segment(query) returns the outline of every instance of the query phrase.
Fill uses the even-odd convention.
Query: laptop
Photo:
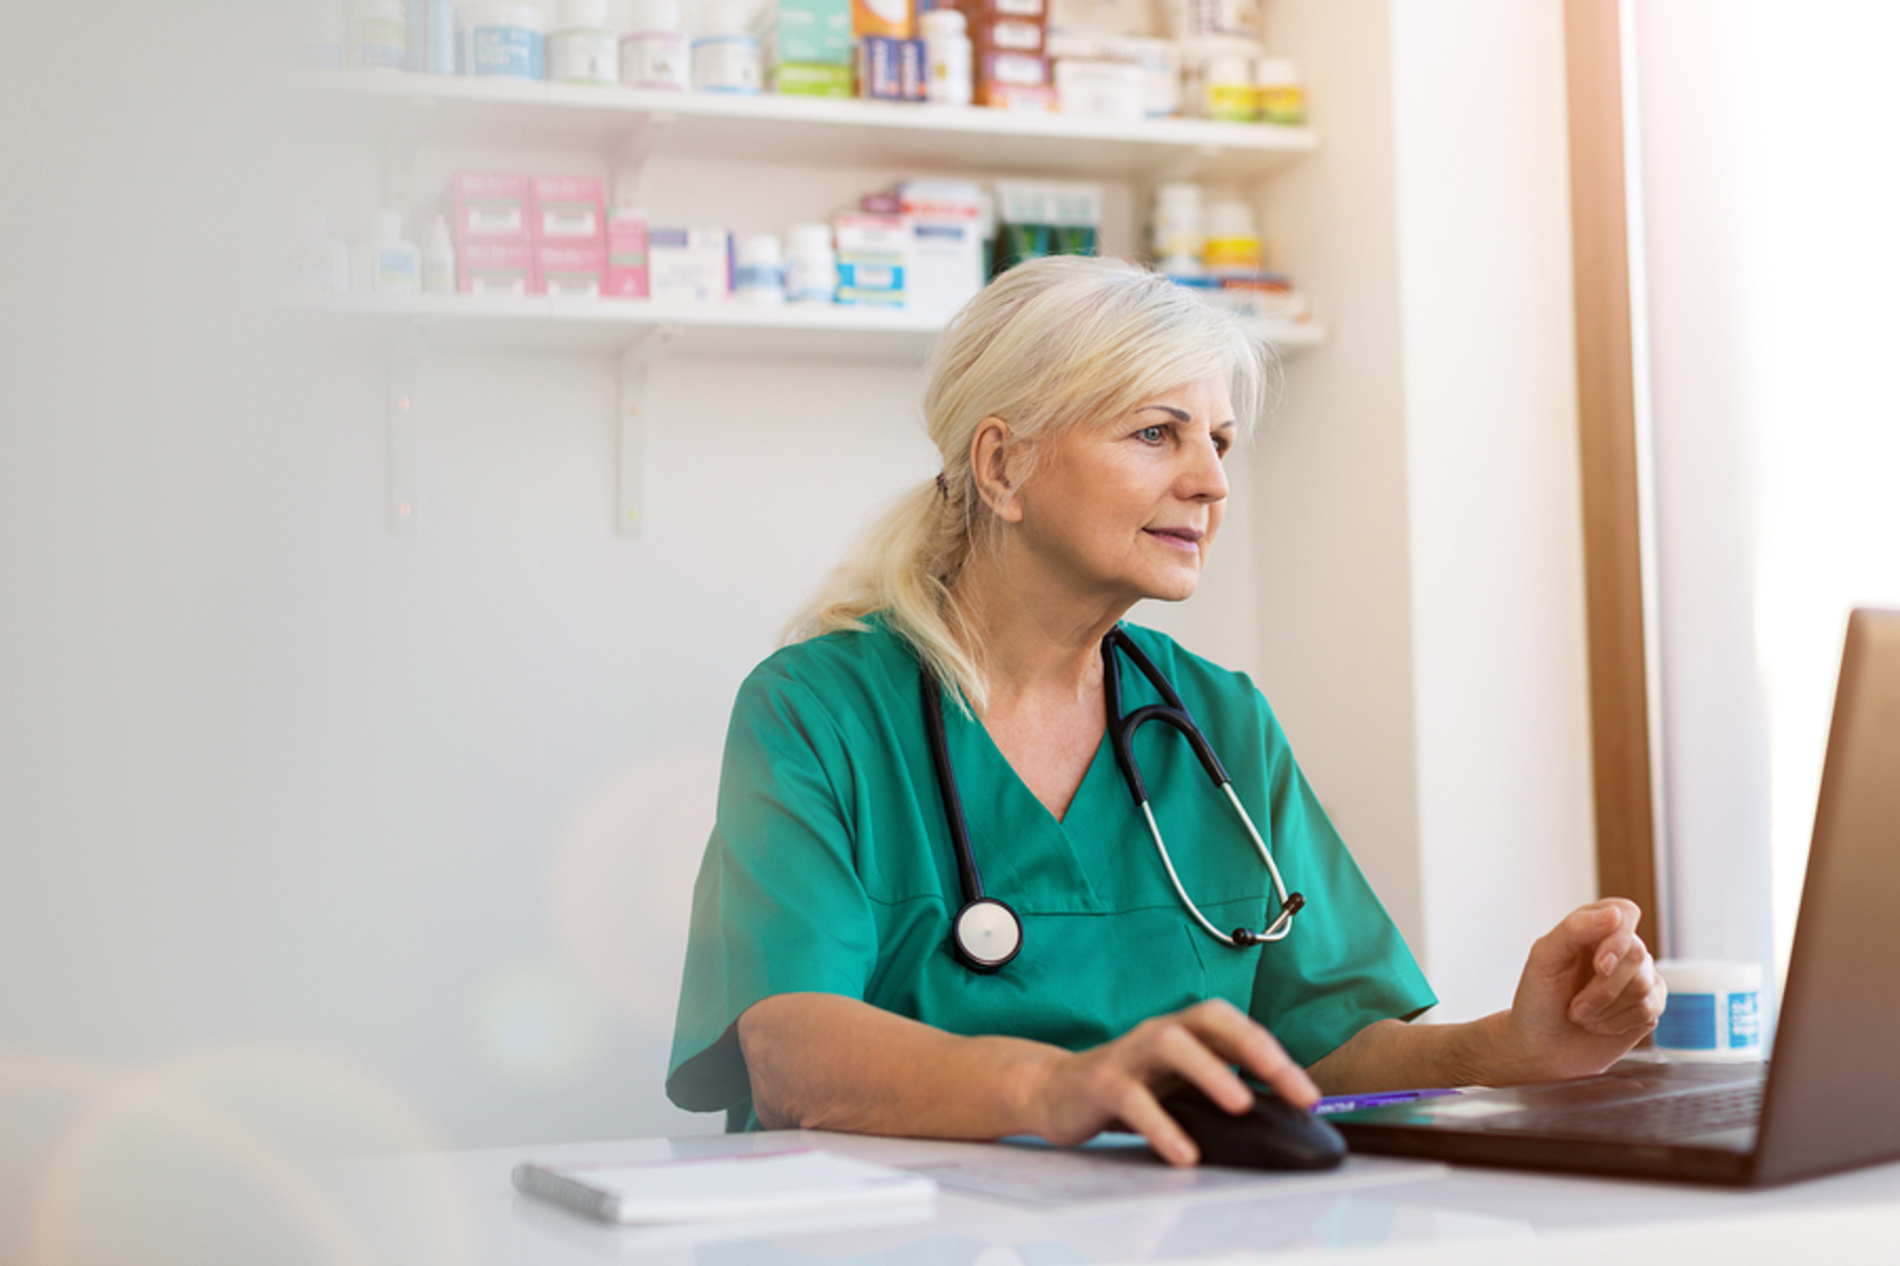
[[[1793,950],[1772,1059],[1767,1065],[1673,1064],[1632,1057],[1599,1077],[1474,1092],[1331,1115],[1354,1151],[1499,1166],[1674,1179],[1745,1186],[1775,1184],[1900,1158],[1900,611],[1856,610],[1850,617]]]

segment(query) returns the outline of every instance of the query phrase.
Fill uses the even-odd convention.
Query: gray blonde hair
[[[972,551],[994,532],[996,517],[978,494],[971,461],[973,439],[985,418],[1001,418],[1032,460],[1040,447],[1074,427],[1126,413],[1163,393],[1210,376],[1226,377],[1243,435],[1264,411],[1273,364],[1270,351],[1191,291],[1132,264],[1107,258],[1059,256],[1022,263],[993,281],[954,317],[932,351],[924,403],[925,425],[942,461],[942,474],[903,495],[877,520],[788,625],[783,640],[789,644],[841,629],[863,629],[865,617],[880,611],[938,675],[957,686],[967,706],[985,707],[988,688],[979,646],[974,646],[951,592]]]

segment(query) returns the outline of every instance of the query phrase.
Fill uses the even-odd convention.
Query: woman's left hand
[[[1624,1055],[1657,1025],[1667,993],[1646,945],[1635,931],[1641,914],[1636,904],[1621,898],[1609,898],[1580,907],[1534,944],[1505,1020],[1511,1050],[1499,1053],[1508,1071],[1501,1080],[1520,1082],[1562,1079],[1599,1073]]]

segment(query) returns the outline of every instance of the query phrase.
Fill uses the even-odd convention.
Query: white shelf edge
[[[1099,142],[1151,148],[1157,155],[1173,151],[1294,156],[1318,149],[1318,134],[1309,127],[1174,118],[1125,121],[1071,114],[777,95],[674,92],[552,84],[389,71],[304,70],[294,80],[302,87],[362,97],[406,101],[424,109],[437,105],[513,106],[636,118],[726,120],[736,122],[802,123],[821,128],[881,130],[1023,140]]]
[[[743,351],[750,340],[769,351],[776,338],[837,339],[839,358],[849,357],[851,336],[873,336],[886,340],[885,355],[918,353],[945,327],[944,315],[903,309],[877,309],[847,305],[775,307],[732,301],[691,304],[649,300],[487,296],[345,294],[285,296],[273,305],[281,313],[390,327],[388,339],[371,337],[370,342],[392,341],[406,333],[451,345],[459,344],[458,332],[467,332],[476,343],[485,325],[537,332],[534,347],[623,350],[653,333],[688,338],[684,351],[692,351],[691,334],[710,334],[724,339],[713,350]],[[1238,318],[1244,327],[1285,354],[1323,345],[1326,335],[1324,325]],[[608,344],[580,335],[609,331]]]

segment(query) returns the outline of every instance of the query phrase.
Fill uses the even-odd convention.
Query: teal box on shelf
[[[767,0],[752,20],[753,32],[760,40],[763,59],[768,64],[788,63],[851,65],[853,52],[852,0]]]

